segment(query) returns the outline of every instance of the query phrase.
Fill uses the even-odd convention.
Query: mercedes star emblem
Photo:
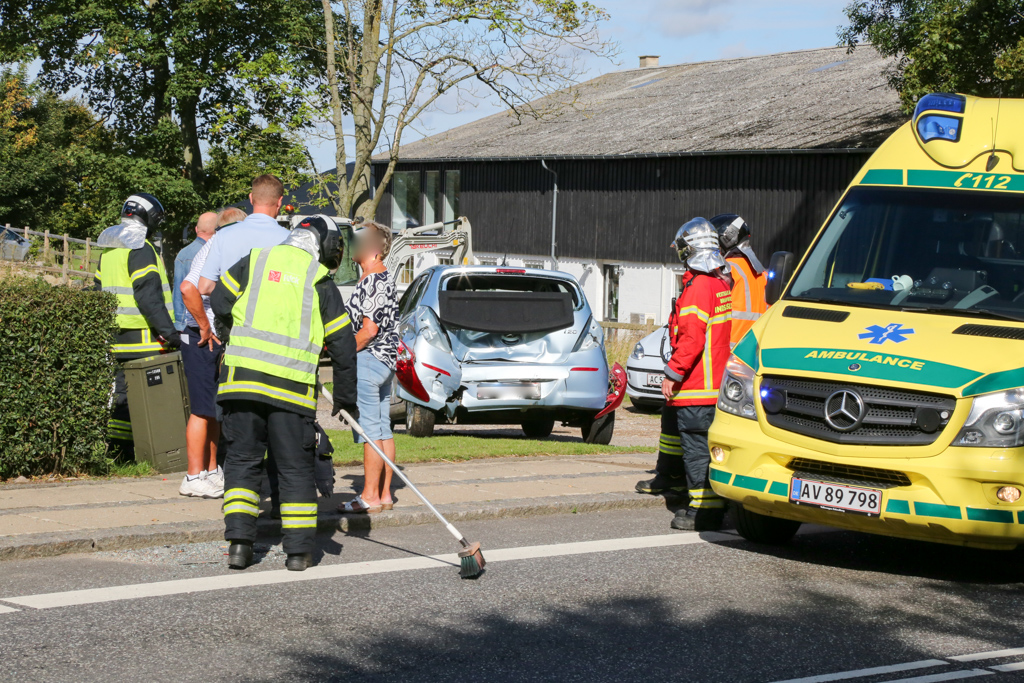
[[[867,413],[865,403],[859,394],[849,390],[840,390],[831,394],[825,401],[824,413],[825,421],[834,429],[841,432],[847,432],[852,431],[860,427]]]

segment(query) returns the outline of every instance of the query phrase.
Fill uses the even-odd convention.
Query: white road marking
[[[949,665],[947,661],[935,659],[856,670],[807,677],[776,682],[777,683],[825,683],[832,681],[871,676]]]
[[[956,680],[994,674],[994,672],[983,669],[974,669],[972,670],[963,670],[917,677],[891,680],[885,683],[937,683],[944,681]]]
[[[1024,670],[1024,662],[1016,662],[1007,664],[999,665],[995,665],[987,667],[995,671],[1004,672],[1008,672],[1019,671]]]
[[[988,659],[992,659],[1020,655],[1024,654],[1024,647],[1019,648],[1014,648],[975,653],[951,657],[947,658],[952,661],[963,662],[970,662]]]
[[[16,612],[22,611],[19,609],[0,604],[0,614]]]
[[[299,573],[283,570],[242,572],[206,577],[13,597],[0,599],[6,602],[36,609],[47,609],[79,605],[258,586],[413,570],[458,566],[459,560],[455,553],[428,557],[420,557],[316,566]],[[625,538],[491,550],[483,549],[487,563],[507,561],[698,544],[727,540],[737,540],[733,536],[719,533],[688,533],[643,537]]]

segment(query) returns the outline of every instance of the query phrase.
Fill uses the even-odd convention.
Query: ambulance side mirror
[[[784,251],[774,252],[771,257],[767,274],[768,279],[765,290],[765,298],[768,305],[773,305],[778,301],[789,282],[795,270],[797,263],[795,253]]]

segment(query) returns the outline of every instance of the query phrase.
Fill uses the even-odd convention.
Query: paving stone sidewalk
[[[181,474],[146,478],[76,482],[61,484],[9,484],[0,486],[0,560],[220,539],[222,534],[221,501],[188,498],[178,495]],[[655,453],[564,457],[499,458],[450,463],[409,464],[404,471],[443,512],[457,520],[666,505],[664,499],[633,493],[634,483],[655,465]],[[431,522],[435,519],[412,492],[397,482],[395,511],[372,515],[338,515],[337,505],[354,497],[356,487],[362,484],[362,468],[337,468],[334,497],[320,500],[319,530],[324,533]],[[269,492],[266,488],[259,522],[261,535],[272,537],[280,533],[280,522],[269,517]]]

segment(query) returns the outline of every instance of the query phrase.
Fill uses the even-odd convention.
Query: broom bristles
[[[483,573],[486,562],[481,552],[479,543],[475,543],[459,553],[460,561],[460,576],[463,578],[476,578]]]

